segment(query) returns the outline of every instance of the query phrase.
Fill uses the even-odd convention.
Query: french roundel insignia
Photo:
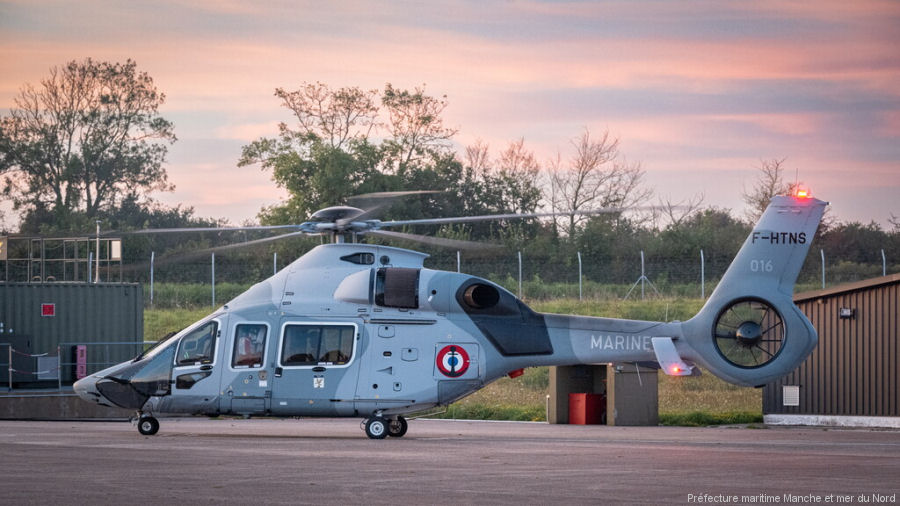
[[[441,373],[448,377],[454,378],[462,376],[468,370],[470,363],[469,355],[463,347],[456,345],[447,345],[438,352],[436,360],[437,367]]]

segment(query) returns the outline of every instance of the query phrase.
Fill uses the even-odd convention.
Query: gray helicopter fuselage
[[[136,359],[96,373],[75,383],[75,391],[84,399],[150,413],[231,414],[289,416],[394,416],[448,404],[513,371],[533,366],[655,361],[669,374],[692,375],[695,363],[733,383],[753,386],[772,381],[792,370],[812,351],[818,336],[791,300],[791,292],[826,203],[816,200],[776,196],[701,312],[686,322],[656,322],[536,313],[506,289],[489,281],[465,274],[423,268],[427,255],[413,251],[370,244],[330,244],[317,247],[270,278],[260,282],[210,315]]]
[[[380,411],[386,414],[416,411],[451,402],[508,373],[524,367],[626,360],[653,360],[650,336],[676,332],[672,324],[609,319],[536,314],[505,289],[488,281],[468,275],[422,268],[425,253],[369,244],[330,244],[319,246],[272,277],[256,285],[162,345],[172,351],[157,352],[150,358],[174,356],[169,382],[141,403],[141,396],[117,404],[152,413],[218,413],[323,416],[356,416]],[[465,306],[465,288],[473,286],[498,299],[486,310]],[[258,334],[258,360],[242,361],[241,335],[249,330]],[[211,335],[209,353],[191,355],[194,334]],[[441,368],[438,355],[447,347],[455,347],[456,368]],[[310,356],[294,357],[289,348],[298,344],[309,347]],[[116,376],[116,371],[133,366],[128,363],[97,373],[94,377]]]

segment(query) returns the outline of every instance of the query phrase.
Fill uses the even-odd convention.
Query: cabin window
[[[290,366],[344,365],[351,361],[356,327],[348,325],[286,325],[284,332],[281,359],[281,365]]]
[[[181,340],[176,358],[177,365],[188,365],[200,363],[205,364],[213,363],[215,346],[215,342],[217,334],[217,321],[210,321],[203,325],[186,334]]]
[[[235,329],[234,344],[232,358],[232,368],[256,368],[262,366],[267,334],[267,326],[263,324],[238,324]]]

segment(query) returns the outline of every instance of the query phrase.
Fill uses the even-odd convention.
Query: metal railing
[[[74,383],[78,379],[124,361],[141,353],[153,341],[117,341],[115,342],[63,342],[58,344],[54,355],[48,352],[39,354],[25,353],[15,349],[11,343],[0,343],[0,361],[0,371],[5,369],[6,373],[0,384],[6,383],[6,392],[12,392],[17,384],[20,391],[38,388],[46,388],[46,382],[55,380],[56,386],[59,390]],[[85,361],[79,365],[77,358],[66,358],[69,350],[74,350],[80,346],[85,346]],[[27,370],[20,365],[16,368],[13,356],[20,356],[26,359],[34,359],[32,370]],[[16,381],[15,375],[30,377],[32,381],[24,380]],[[80,365],[84,367],[80,375],[77,370]],[[21,384],[37,385],[30,388]]]

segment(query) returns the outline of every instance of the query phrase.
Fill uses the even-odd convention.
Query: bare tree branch
[[[550,182],[551,186],[551,202],[555,211],[565,212],[610,207],[628,207],[633,206],[649,198],[653,191],[641,187],[644,173],[639,163],[630,163],[619,153],[619,139],[611,137],[607,130],[597,139],[592,138],[589,130],[585,129],[581,136],[571,141],[575,152],[566,169],[560,165],[559,156],[555,163],[551,162]],[[565,234],[572,234],[581,223],[586,220],[586,216],[571,214],[567,220],[562,220],[558,223]]]

